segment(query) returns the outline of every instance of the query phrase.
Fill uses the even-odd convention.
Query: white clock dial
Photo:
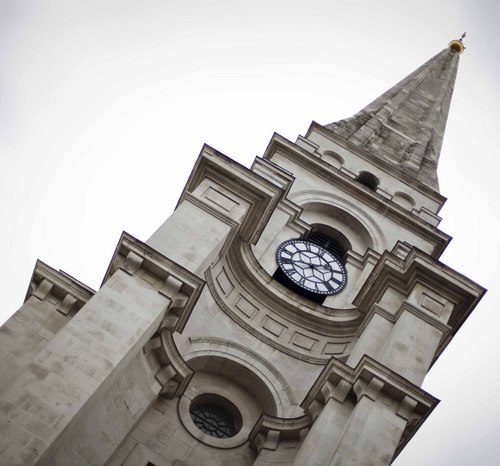
[[[285,275],[295,283],[306,290],[317,294],[332,295],[341,291],[347,285],[347,274],[344,266],[338,259],[325,249],[309,241],[298,239],[286,241],[280,245],[277,251],[277,261],[279,266]]]

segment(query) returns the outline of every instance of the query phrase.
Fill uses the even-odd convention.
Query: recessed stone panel
[[[250,319],[252,319],[258,311],[258,308],[247,300],[247,299],[242,296],[241,296],[236,303],[235,307],[239,310],[247,317]]]
[[[268,316],[266,316],[262,324],[262,328],[277,337],[280,337],[287,327],[286,327],[280,323]]]
[[[437,315],[438,316],[440,316],[443,311],[444,307],[444,304],[438,301],[432,297],[424,293],[425,294],[422,294],[421,302],[421,306],[425,309]]]
[[[347,343],[338,343],[328,342],[325,346],[322,354],[329,355],[343,354],[347,346]]]
[[[314,346],[318,341],[318,340],[309,337],[298,332],[296,332],[293,336],[291,342],[293,345],[309,351],[311,351]]]
[[[204,197],[215,204],[223,209],[228,212],[232,211],[239,204],[235,201],[212,187],[210,187],[204,192]]]
[[[228,294],[232,291],[234,287],[226,273],[224,269],[222,269],[222,270],[216,278],[217,282],[224,294]]]

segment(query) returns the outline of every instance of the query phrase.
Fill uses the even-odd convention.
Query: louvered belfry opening
[[[343,246],[335,239],[326,234],[319,231],[313,229],[306,235],[305,239],[316,244],[321,247],[325,249],[334,255],[338,259],[345,264],[347,253],[347,249]]]

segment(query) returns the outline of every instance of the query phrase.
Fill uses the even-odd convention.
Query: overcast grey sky
[[[441,193],[448,198],[440,228],[455,237],[441,260],[491,290],[427,377],[424,388],[443,401],[395,463],[399,466],[430,465],[497,465],[500,461],[500,384],[498,331],[500,327],[499,257],[498,234],[500,230],[497,133],[499,120],[500,11],[496,1],[338,1],[138,0],[52,1],[0,0],[0,239],[2,246],[0,321],[4,320],[21,305],[37,258],[97,289],[123,229],[145,241],[171,212],[204,142],[247,166],[263,152],[274,130],[291,140],[304,133],[312,120],[325,124],[352,115],[466,31],[467,35],[440,162]]]

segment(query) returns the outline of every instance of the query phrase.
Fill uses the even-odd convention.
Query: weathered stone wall
[[[93,403],[105,395],[110,387],[122,373],[157,329],[168,305],[168,299],[152,289],[140,286],[136,279],[119,270],[107,283],[46,346],[6,389],[2,394],[2,414],[0,422],[2,431],[10,433],[2,438],[8,439],[8,446],[4,447],[0,457],[0,463],[12,465],[41,464],[52,464],[53,456],[65,442],[73,440],[71,432],[86,422],[89,410]],[[97,419],[93,419],[95,429],[99,429]],[[100,445],[92,445],[98,450]]]
[[[51,302],[41,301],[32,295],[23,305],[0,329],[0,372],[0,393],[2,393],[6,388],[34,358],[59,331],[71,318],[56,311],[55,307]]]

